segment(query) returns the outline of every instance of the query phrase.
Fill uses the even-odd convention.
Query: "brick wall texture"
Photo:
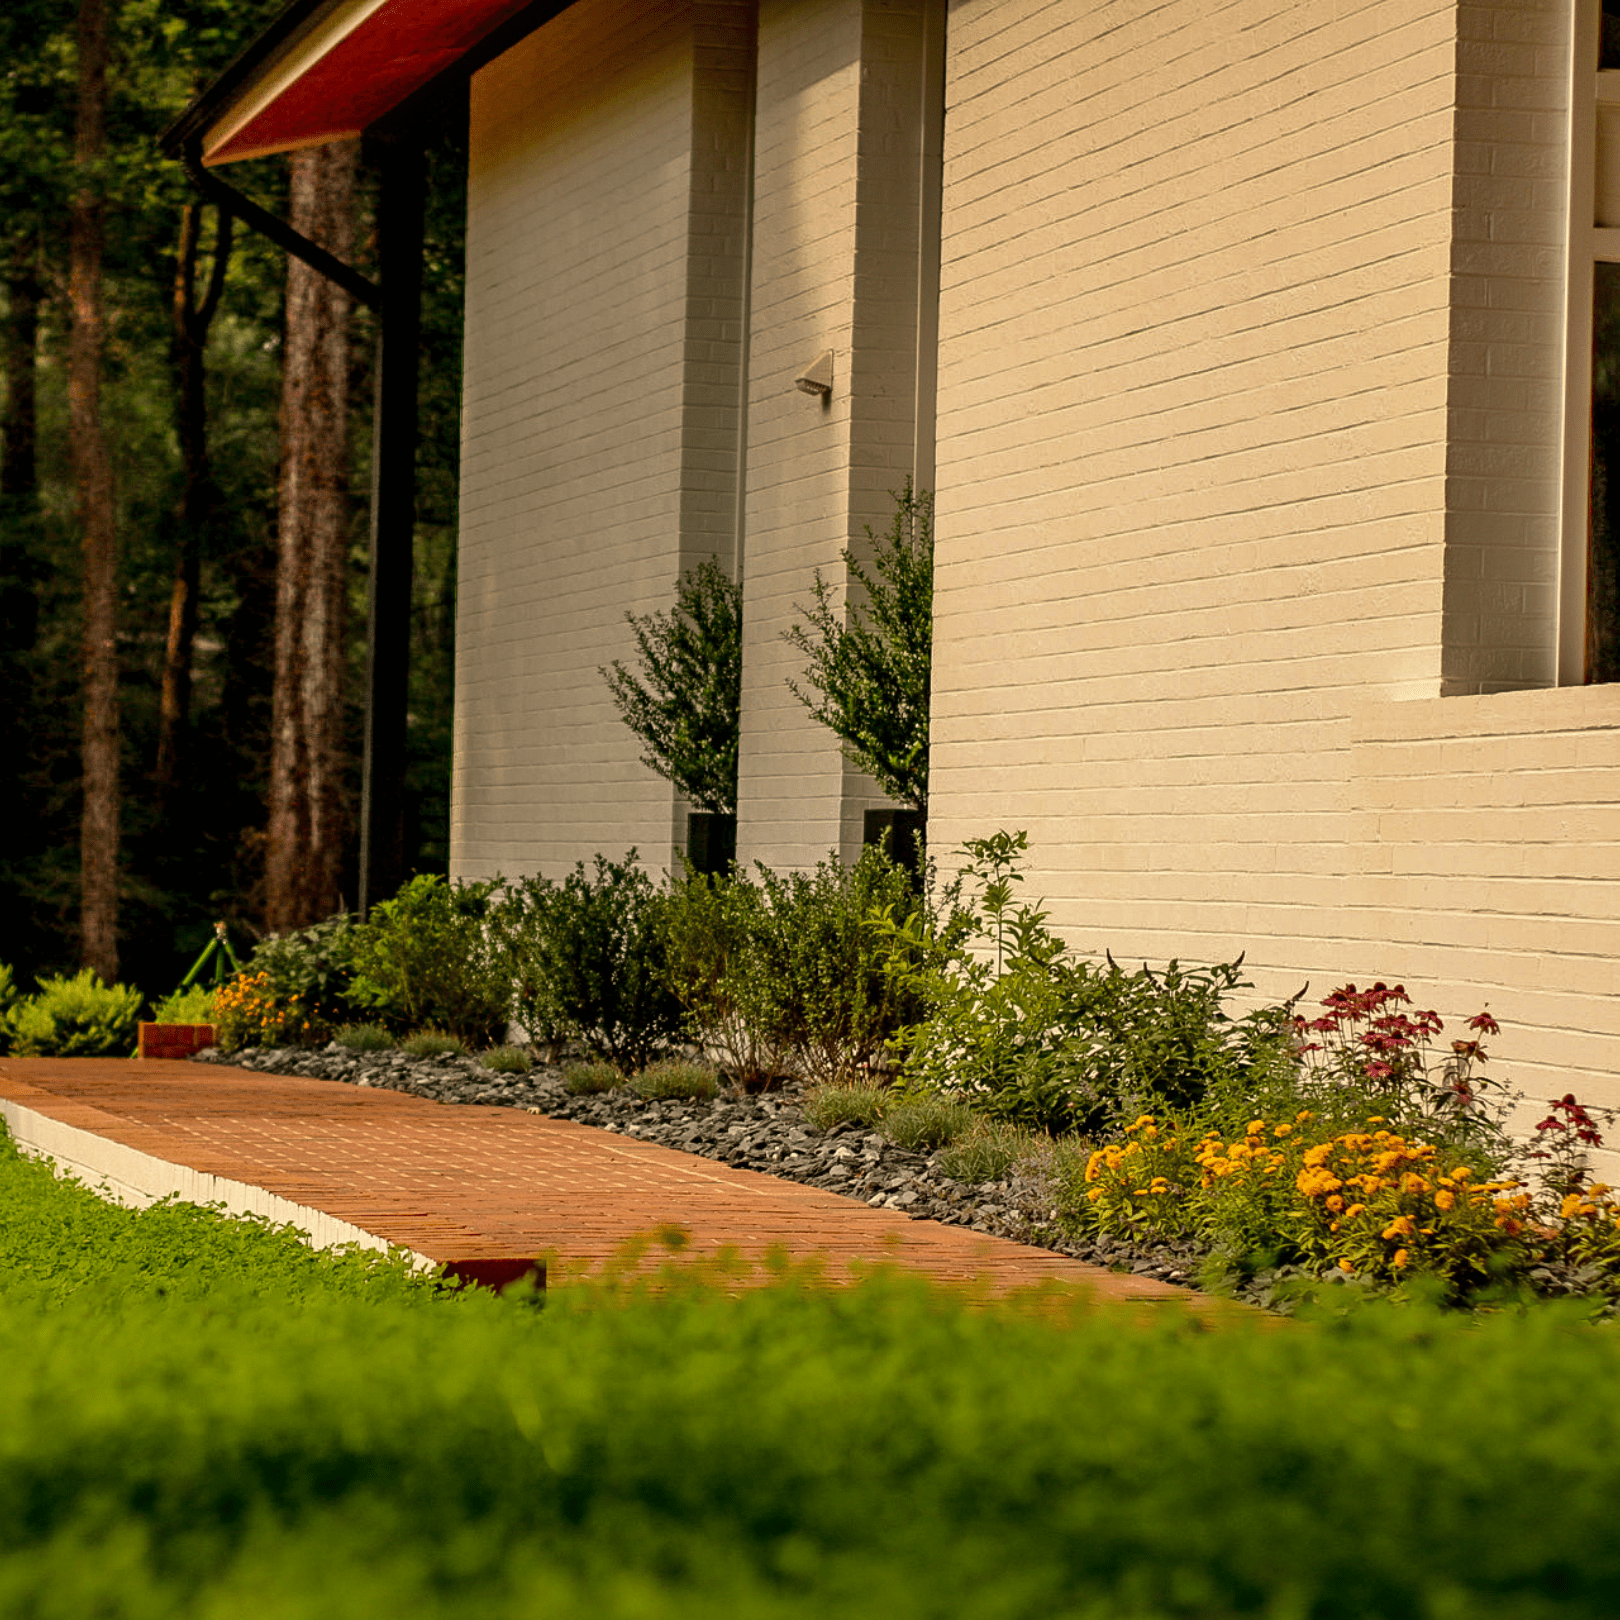
[[[747,603],[739,854],[789,868],[855,845],[872,792],[786,690],[798,661],[781,638],[818,567],[842,588],[838,552],[886,523],[889,491],[932,456],[938,529],[931,849],[1003,827],[1030,833],[1029,884],[1076,949],[1147,961],[1246,958],[1259,996],[1397,978],[1452,1020],[1488,1003],[1504,1024],[1499,1069],[1537,1097],[1567,1089],[1620,1105],[1620,688],[1556,688],[1570,8],[1559,0],[1354,0],[1324,8],[1271,0],[952,0],[947,9],[943,178],[921,160],[929,0],[763,0],[755,7],[582,0],[474,80],[454,850],[458,872],[556,870],[599,849],[668,853],[680,808],[614,715],[596,667],[628,652],[624,611],[667,607],[679,569],[708,554],[739,567]],[[917,336],[933,332],[921,205],[931,182],[941,200],[936,411]],[[791,381],[824,348],[835,352],[835,393],[824,405]]]

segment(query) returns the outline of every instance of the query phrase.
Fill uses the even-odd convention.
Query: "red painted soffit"
[[[273,151],[289,150],[356,133],[372,124],[452,64],[494,28],[523,8],[526,0],[390,0],[315,61],[245,125],[220,144],[207,146],[203,160],[210,165]]]

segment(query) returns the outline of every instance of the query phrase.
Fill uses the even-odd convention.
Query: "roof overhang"
[[[209,166],[312,146],[363,133],[458,66],[469,71],[562,9],[565,4],[531,0],[294,0],[165,134],[170,150],[194,146]]]

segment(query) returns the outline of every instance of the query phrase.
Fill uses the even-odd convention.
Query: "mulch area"
[[[547,1257],[553,1285],[602,1267],[638,1238],[663,1227],[686,1233],[685,1253],[712,1258],[728,1250],[753,1263],[777,1250],[799,1261],[820,1257],[831,1280],[843,1280],[875,1263],[890,1262],[944,1282],[982,1282],[997,1294],[1050,1282],[1081,1287],[1100,1299],[1141,1303],[1215,1303],[1153,1279],[1115,1272],[1022,1244],[864,1205],[828,1192],[574,1123],[496,1107],[449,1106],[402,1093],[181,1061],[2,1058],[0,1095],[8,1104],[166,1162],[261,1189],[440,1262],[462,1265]]]

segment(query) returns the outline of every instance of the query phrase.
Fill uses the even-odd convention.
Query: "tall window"
[[[1566,684],[1620,681],[1620,0],[1576,0],[1571,113],[1569,252],[1569,334],[1566,371],[1565,491],[1566,533],[1560,601],[1560,682]]]

